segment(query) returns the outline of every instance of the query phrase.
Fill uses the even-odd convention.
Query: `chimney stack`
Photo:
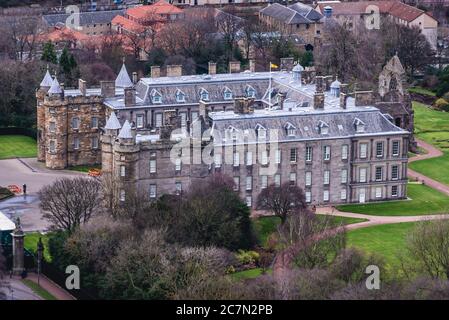
[[[354,95],[355,97],[355,106],[366,106],[373,105],[373,92],[371,91],[355,91]]]
[[[151,66],[151,78],[159,78],[160,76],[160,66]]]
[[[345,109],[347,108],[347,101],[348,95],[347,91],[348,89],[348,85],[346,84],[341,84],[340,87],[340,108]]]
[[[253,108],[254,98],[242,97],[236,97],[234,100],[234,113],[237,114],[249,114],[254,112],[254,106]]]
[[[217,72],[217,64],[214,62],[210,61],[208,64],[208,74],[211,75],[215,75]]]
[[[317,76],[315,77],[316,83],[316,93],[323,93],[325,91],[324,78],[323,76]]]
[[[283,71],[292,71],[294,64],[294,59],[293,57],[289,57],[287,58],[281,58],[280,61],[280,70]]]
[[[135,88],[131,88],[133,87],[129,88],[125,88],[124,90],[124,93],[125,107],[127,107],[135,105],[136,101],[136,96],[135,98],[136,92]]]
[[[78,86],[82,96],[86,96],[86,89],[87,91],[86,85],[86,81],[85,81],[81,79],[79,79],[78,82]]]
[[[167,65],[166,68],[166,73],[167,77],[177,77],[182,76],[182,65]]]
[[[138,81],[138,77],[137,72],[133,72],[132,75],[132,80],[133,84],[136,84]]]
[[[239,73],[241,69],[241,65],[240,61],[229,61],[229,73]]]
[[[105,98],[110,98],[115,96],[115,81],[100,81],[101,93],[101,95]]]

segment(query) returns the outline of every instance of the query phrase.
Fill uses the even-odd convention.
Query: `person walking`
[[[26,184],[25,184],[23,184],[23,188],[22,188],[24,196],[25,194],[26,196],[27,186]]]

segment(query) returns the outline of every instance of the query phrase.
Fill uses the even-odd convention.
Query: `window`
[[[375,180],[378,181],[382,181],[383,175],[383,167],[376,167],[375,170]]]
[[[124,165],[120,165],[120,175],[121,177],[125,177],[126,175],[126,167]]]
[[[98,144],[98,137],[92,137],[91,141],[92,149],[98,149],[99,145]]]
[[[125,190],[120,190],[120,196],[119,198],[121,202],[124,202],[126,198],[126,194]]]
[[[181,118],[181,127],[186,127],[187,123],[187,113],[183,112],[180,112],[179,114]]]
[[[398,141],[393,141],[392,144],[392,155],[395,156],[399,156],[400,148],[400,142]]]
[[[144,115],[137,115],[136,122],[137,129],[138,128],[143,128],[144,126]]]
[[[248,191],[252,190],[252,178],[251,176],[247,176],[246,179],[246,190]]]
[[[72,129],[77,130],[79,129],[79,118],[76,117],[72,119]]]
[[[330,182],[330,172],[329,170],[325,170],[324,172],[323,183],[324,185],[328,185]]]
[[[281,151],[280,149],[276,149],[275,154],[275,162],[276,164],[280,164],[281,162]]]
[[[297,160],[297,150],[296,148],[292,148],[291,150],[290,148],[290,162],[296,162]]]
[[[376,145],[376,157],[383,157],[383,142],[377,142]]]
[[[398,186],[392,186],[391,189],[391,196],[393,197],[397,197],[398,195]]]
[[[234,152],[233,157],[233,165],[234,167],[238,167],[240,163],[238,162],[240,162],[239,159],[239,154],[238,152]]]
[[[309,171],[308,170],[305,174],[305,185],[307,186],[311,186],[312,184],[312,173]]]
[[[248,166],[252,166],[253,163],[252,152],[248,151],[247,153],[246,151],[246,165]]]
[[[342,169],[341,172],[341,183],[347,183],[348,181],[348,170],[346,169]]]
[[[55,132],[56,130],[56,123],[52,121],[52,122],[49,123],[49,131],[51,132]]]
[[[375,190],[375,197],[378,198],[382,198],[382,188],[380,187],[376,187]]]
[[[177,171],[181,171],[181,159],[179,158],[178,157],[175,161],[175,170]]]
[[[233,190],[235,191],[239,191],[240,187],[240,177],[236,176],[238,177],[234,177],[233,179],[234,181],[234,185]]]
[[[49,149],[50,152],[53,153],[56,151],[56,144],[54,140],[50,140]]]
[[[156,160],[152,159],[151,161],[150,159],[150,173],[156,173]]]
[[[246,96],[250,98],[254,98],[255,96],[255,92],[254,88],[253,88],[249,86],[248,86],[246,90]]]
[[[360,168],[359,171],[359,182],[362,182],[363,183],[367,181],[366,178],[367,180],[367,168]]]
[[[342,148],[342,155],[341,153],[342,160],[347,160],[348,158],[348,145],[343,145]]]
[[[323,193],[323,201],[327,201],[325,202],[329,201],[329,195],[330,197],[329,192],[329,190],[324,190]]]
[[[95,116],[91,118],[91,128],[94,129],[98,128],[98,117],[95,117]]]
[[[295,136],[296,134],[296,129],[292,127],[291,127],[287,129],[287,132],[288,136]]]
[[[342,200],[346,200],[347,198],[347,191],[346,189],[342,189],[341,191],[340,198]]]
[[[360,158],[363,159],[367,158],[367,150],[368,145],[365,143],[361,143],[360,146]]]
[[[185,102],[185,95],[182,91],[178,90],[176,94],[176,98],[177,102],[182,103],[180,102]]]
[[[157,194],[157,188],[155,184],[151,184],[150,186],[149,193],[150,198],[156,198]]]
[[[324,146],[324,160],[330,160],[331,156],[331,147],[329,146]]]
[[[318,126],[319,130],[319,133],[323,135],[327,135],[329,132],[329,127],[325,122],[321,121],[320,122]]]
[[[79,149],[80,145],[80,141],[78,137],[74,137],[74,141],[73,142],[74,148],[75,150]]]
[[[295,186],[296,184],[296,174],[297,173],[294,172],[290,173],[290,184],[291,186]]]
[[[311,193],[310,191],[306,191],[305,194],[306,202],[309,203],[311,202]]]
[[[151,94],[152,103],[158,104],[162,103],[162,97],[160,93],[155,90],[153,90],[153,92]]]
[[[222,159],[221,154],[214,154],[214,159],[215,167],[217,168],[221,167],[222,161],[221,161]]]
[[[155,126],[159,128],[160,127],[162,126],[162,115],[161,113],[157,113],[155,116]]]
[[[274,177],[275,185],[277,187],[279,187],[281,184],[281,178],[280,174],[276,174]]]
[[[263,189],[267,188],[268,184],[268,176],[264,175],[262,175],[261,178],[261,189]]]
[[[261,165],[267,165],[268,163],[268,153],[265,149],[263,152],[262,150],[261,159]]]
[[[176,194],[180,194],[182,191],[182,183],[180,182],[175,182],[175,186]]]
[[[250,196],[246,196],[246,205],[249,207],[253,206],[252,205],[252,197]]]
[[[398,180],[399,178],[399,166],[397,165],[393,165],[392,168],[391,176],[392,180]]]
[[[224,94],[224,99],[227,100],[231,100],[233,97],[232,93],[229,89],[225,91]]]
[[[200,96],[201,100],[205,101],[209,100],[209,93],[204,89],[203,88],[200,92]]]
[[[306,149],[306,162],[311,162],[312,160],[312,148],[311,146],[307,146]]]
[[[259,140],[265,140],[266,138],[266,136],[267,130],[261,126],[257,126],[259,127],[256,127],[256,131],[258,139]]]

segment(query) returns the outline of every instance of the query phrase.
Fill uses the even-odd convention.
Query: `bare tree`
[[[273,184],[262,190],[257,199],[257,208],[263,210],[268,210],[281,219],[281,224],[284,224],[289,216],[295,213],[301,212],[306,210],[307,206],[303,190],[297,186],[291,186],[289,182],[287,182],[278,187]]]
[[[449,220],[439,220],[433,221],[427,221],[419,222],[407,237],[406,248],[407,253],[411,258],[407,260],[401,257],[402,264],[403,268],[407,275],[412,276],[416,273],[424,273],[434,279],[440,278],[445,279],[449,279]]]
[[[100,184],[97,180],[90,178],[83,178],[80,177],[72,179],[68,178],[63,178],[56,181],[53,184],[43,187],[38,193],[40,200],[40,209],[44,212],[44,216],[48,221],[52,223],[52,227],[56,229],[60,229],[72,232],[79,226],[85,223],[96,213],[99,208],[100,202]]]
[[[216,23],[218,31],[223,36],[223,40],[227,54],[227,58],[232,60],[235,47],[237,46],[238,36],[239,32],[242,30],[243,24],[243,19],[235,15],[237,9],[233,6],[229,6],[225,11],[218,11],[216,18]]]

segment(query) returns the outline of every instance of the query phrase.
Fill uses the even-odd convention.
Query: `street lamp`
[[[37,268],[38,280],[38,284],[40,287],[40,282],[41,264],[43,255],[44,247],[41,237],[39,237],[39,240],[37,244]]]

